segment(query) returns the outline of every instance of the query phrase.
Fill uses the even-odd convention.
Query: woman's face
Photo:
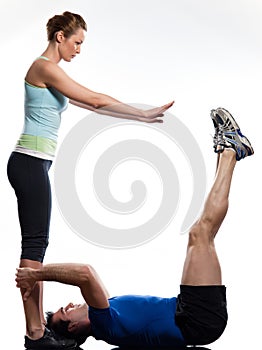
[[[69,37],[64,37],[63,33],[60,33],[59,40],[59,52],[61,59],[66,60],[64,61],[70,62],[76,55],[80,53],[81,49],[81,46],[84,41],[85,37],[85,31],[81,28],[79,28],[76,32]]]

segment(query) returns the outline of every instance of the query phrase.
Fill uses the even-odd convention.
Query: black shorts
[[[227,312],[226,291],[226,287],[222,285],[214,286],[194,286],[180,285],[180,293],[178,296],[175,319],[178,326],[179,327],[187,345],[204,345],[212,343],[221,336],[226,326],[228,317]]]

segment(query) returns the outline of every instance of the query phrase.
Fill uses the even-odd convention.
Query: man
[[[55,264],[45,265],[42,269],[18,268],[16,278],[17,286],[24,288],[24,301],[28,298],[37,281],[54,281],[79,287],[86,303],[82,305],[70,304],[54,313],[49,313],[48,324],[55,332],[69,338],[73,338],[81,345],[89,335],[113,345],[145,347],[169,346],[204,345],[215,341],[222,335],[227,323],[226,288],[222,283],[220,267],[214,244],[214,239],[225,217],[228,207],[228,200],[232,177],[236,162],[254,153],[251,145],[247,138],[243,136],[238,125],[230,113],[222,107],[211,111],[211,117],[215,128],[214,149],[218,156],[217,170],[215,180],[207,199],[202,214],[190,230],[186,257],[184,265],[180,289],[180,293],[177,298],[164,298],[149,296],[128,295],[110,298],[106,289],[96,272],[90,265],[76,264]]]

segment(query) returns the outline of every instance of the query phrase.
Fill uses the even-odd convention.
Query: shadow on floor
[[[177,347],[172,347],[158,348],[154,348],[154,350],[212,350],[209,348],[203,347],[199,347],[195,346],[197,347],[185,347],[181,348]],[[120,348],[121,347],[117,347],[115,348],[110,349],[113,350],[150,350],[147,348],[140,348],[138,347],[134,348],[130,347]],[[83,348],[79,347],[75,348],[73,349],[75,350],[83,350]],[[44,349],[47,350],[53,350],[51,349]],[[66,349],[69,350],[71,349]]]
[[[189,346],[187,347],[167,347],[163,348],[159,347],[160,348],[154,348],[154,350],[212,350],[209,348],[198,346]],[[118,347],[110,349],[113,350],[149,350],[149,348],[143,348],[135,347],[137,348],[131,347],[126,347],[124,348]],[[80,348],[76,350],[84,350]]]
[[[154,348],[154,350],[212,350],[209,348],[197,346],[188,346],[190,347],[186,347],[180,348],[176,347]],[[115,348],[110,349],[113,350],[150,350],[147,348],[138,348],[140,347],[134,348],[130,347],[129,349],[128,347],[122,348],[117,347]],[[83,350],[83,349],[79,347],[74,350]]]

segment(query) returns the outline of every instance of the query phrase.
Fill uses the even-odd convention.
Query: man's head
[[[75,339],[78,345],[82,345],[90,334],[91,328],[90,321],[88,317],[88,308],[87,304],[76,304],[70,303],[65,307],[61,307],[58,311],[54,312],[47,312],[47,327],[53,330],[58,334],[67,338]]]

